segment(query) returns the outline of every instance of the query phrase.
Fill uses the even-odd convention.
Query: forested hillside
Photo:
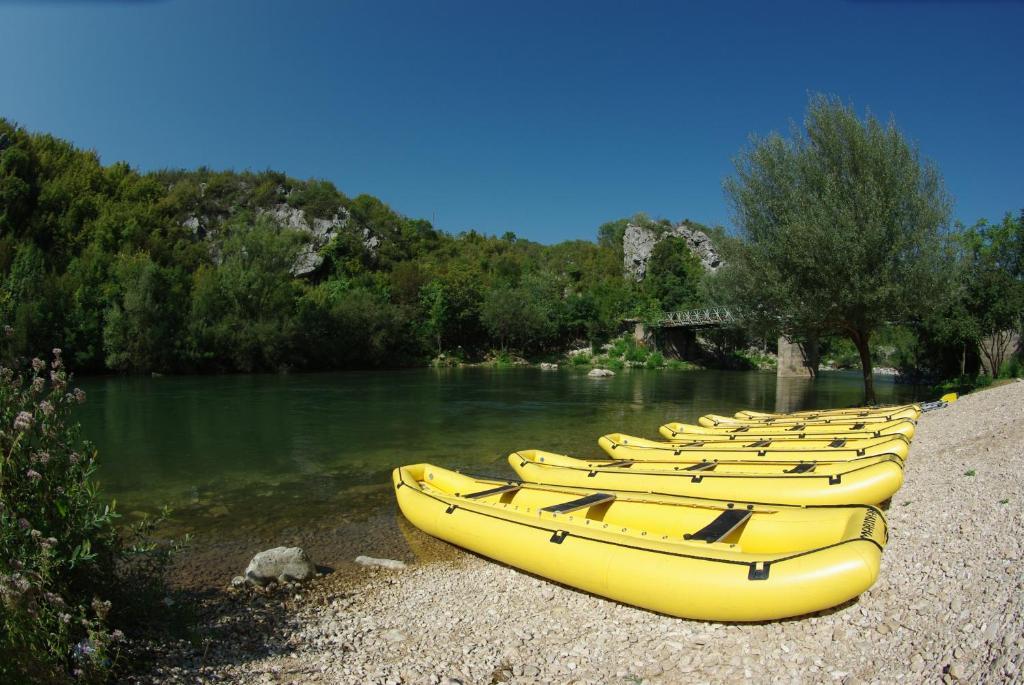
[[[422,364],[442,352],[472,361],[500,349],[535,357],[553,354],[575,344],[603,342],[619,330],[625,315],[698,304],[706,298],[706,274],[683,240],[666,238],[653,251],[642,283],[623,276],[622,237],[627,219],[596,227],[598,242],[572,241],[548,246],[520,239],[510,232],[498,238],[471,231],[453,236],[423,220],[404,217],[371,195],[349,198],[326,180],[299,181],[277,172],[165,171],[141,174],[126,163],[102,165],[97,154],[0,119],[0,321],[12,327],[14,352],[28,355],[60,345],[76,371],[197,372],[344,368]],[[635,216],[633,220],[662,233],[671,225]]]

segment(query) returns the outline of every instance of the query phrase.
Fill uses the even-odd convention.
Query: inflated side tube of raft
[[[673,422],[662,427],[668,430],[669,436],[662,430],[662,434],[671,439],[678,439],[688,433],[698,433],[708,435],[717,435],[724,439],[747,439],[755,436],[765,438],[788,438],[805,439],[809,437],[818,438],[860,438],[879,437],[883,435],[903,435],[909,440],[913,438],[917,423],[909,419],[899,419],[889,422],[869,424],[865,423],[843,424],[796,424],[784,426],[738,424],[730,426],[705,426]]]
[[[746,501],[806,505],[877,504],[892,497],[903,484],[903,460],[893,455],[870,457],[844,462],[720,462],[712,460],[692,463],[637,461],[590,461],[538,450],[523,450],[510,454],[509,463],[522,480],[570,486],[656,492],[716,499],[738,498]]]
[[[669,461],[716,459],[720,461],[773,460],[785,461],[802,460],[827,461],[845,461],[867,457],[894,454],[905,460],[909,451],[909,443],[901,436],[884,436],[877,438],[855,439],[851,440],[839,439],[774,440],[770,438],[739,441],[707,439],[680,441],[658,441],[617,433],[599,437],[598,445],[613,459]]]
[[[875,583],[888,530],[882,512],[871,506],[825,507],[794,507],[581,488],[467,477],[426,463],[395,468],[392,479],[401,512],[411,523],[428,534],[524,571],[614,600],[679,617],[718,621],[761,621],[800,615],[829,608],[854,598]]]
[[[918,404],[870,408],[857,408],[822,410],[811,410],[788,413],[774,413],[745,410],[739,411],[734,414],[735,418],[745,420],[755,420],[768,422],[783,419],[793,419],[806,420],[880,417],[884,420],[892,420],[900,418],[909,418],[917,420],[923,411],[923,406]]]

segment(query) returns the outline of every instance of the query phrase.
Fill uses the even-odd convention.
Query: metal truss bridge
[[[666,312],[657,326],[664,328],[694,328],[736,324],[742,318],[741,313],[737,310],[726,307],[720,306],[689,310]]]

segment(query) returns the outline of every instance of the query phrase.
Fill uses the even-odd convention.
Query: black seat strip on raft
[[[794,468],[783,471],[786,473],[793,474],[797,474],[806,473],[811,471],[815,468],[816,464],[815,462],[805,462],[797,465]]]
[[[752,515],[752,511],[744,510],[730,509],[721,512],[713,521],[695,533],[683,535],[686,540],[702,540],[708,543],[718,542],[727,536],[748,520]]]
[[[629,468],[635,463],[631,460],[621,460],[619,461],[614,461],[610,463],[602,465],[604,466],[609,467]]]
[[[734,433],[746,432],[749,431],[749,426],[740,426],[742,427],[737,427],[729,430],[729,432]]]
[[[690,466],[683,470],[690,471],[703,471],[712,470],[717,464],[717,462],[702,462]]]
[[[836,438],[829,443],[827,447],[834,448],[841,448],[846,444],[846,440],[841,438]]]
[[[509,484],[507,485],[501,486],[464,495],[465,499],[477,499],[495,495],[518,491],[523,487],[518,484]]]
[[[550,513],[562,514],[597,505],[613,501],[617,497],[613,494],[609,493],[593,493],[593,494],[564,503],[545,507],[541,510]]]
[[[850,430],[857,431],[862,430],[864,429],[866,424],[862,422],[860,422],[852,425]]]
[[[700,447],[704,446],[704,441],[693,441],[683,444],[677,446],[683,448],[687,448]]]
[[[773,441],[770,440],[760,440],[743,446],[746,448],[756,448],[769,447]]]
[[[795,432],[801,431],[806,428],[806,424],[797,424],[787,430]]]

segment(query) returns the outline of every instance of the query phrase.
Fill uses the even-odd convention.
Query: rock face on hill
[[[340,231],[348,226],[350,215],[345,208],[339,207],[337,213],[327,219],[314,218],[310,222],[304,211],[284,203],[280,203],[267,210],[260,210],[259,215],[271,217],[282,229],[298,231],[307,236],[292,268],[292,272],[296,277],[312,273],[322,264],[323,258],[319,253]],[[372,239],[372,247],[366,245],[371,250],[377,246],[378,240],[375,236],[364,235],[364,245],[368,239]]]
[[[704,269],[713,273],[721,266],[722,260],[710,238],[702,231],[693,229],[684,222],[660,233],[650,228],[634,224],[628,226],[623,236],[624,266],[625,273],[640,282],[645,276],[648,262],[657,243],[668,237],[678,237],[684,239],[691,252],[699,258]]]

